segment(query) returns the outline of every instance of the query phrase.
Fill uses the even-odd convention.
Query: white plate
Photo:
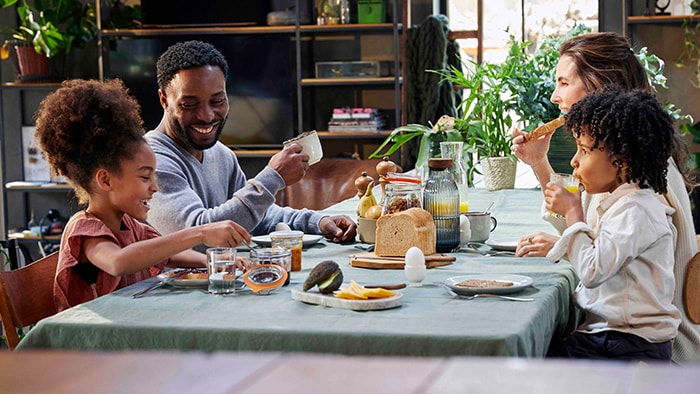
[[[320,241],[323,237],[322,235],[318,235],[304,234],[302,239],[303,247],[307,247],[315,244]],[[271,240],[269,235],[264,235],[262,236],[254,236],[250,239],[257,244],[263,247],[271,247]]]
[[[518,244],[518,240],[504,240],[488,239],[484,243],[492,248],[492,249],[504,251],[510,251],[515,252]]]
[[[470,295],[482,293],[495,294],[507,294],[517,292],[533,284],[533,279],[527,276],[511,274],[475,274],[471,275],[457,276],[446,279],[443,283],[456,293],[462,295]],[[474,279],[494,281],[505,281],[512,282],[513,286],[503,287],[489,287],[483,288],[458,286],[457,284],[468,279]]]
[[[175,287],[204,287],[208,286],[208,280],[206,277],[207,272],[205,268],[201,269],[197,269],[194,273],[201,274],[205,274],[204,279],[195,279],[179,278],[174,280],[168,284]],[[165,272],[158,275],[159,280],[163,281],[167,279],[173,275],[177,274],[182,269],[176,269],[171,271]]]
[[[292,299],[306,303],[338,308],[364,311],[389,309],[401,306],[403,302],[403,294],[399,292],[390,297],[374,299],[360,300],[353,300],[337,298],[332,294],[322,294],[316,290],[304,291],[300,289],[292,289]]]
[[[204,288],[208,287],[208,278],[205,276],[203,279],[195,279],[179,278],[172,281],[167,284],[174,287],[187,288]],[[159,280],[164,280],[177,273],[181,269],[176,269],[158,275]],[[236,281],[236,289],[240,289],[244,287],[244,283],[237,278]],[[203,269],[196,269],[195,272],[199,274],[203,273],[206,275],[207,271]]]

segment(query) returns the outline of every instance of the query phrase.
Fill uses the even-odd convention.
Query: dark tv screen
[[[227,80],[227,91],[229,98],[229,116],[221,137],[223,143],[234,146],[245,145],[264,147],[276,147],[294,135],[295,85],[290,53],[290,38],[283,35],[241,35],[237,36],[201,36],[194,38],[212,44],[223,53],[229,64],[229,76]],[[121,78],[140,104],[146,130],[154,129],[162,118],[163,110],[158,101],[155,64],[159,55],[174,43],[193,38],[170,37],[124,39],[114,40],[110,46],[109,56],[105,63],[105,78]]]

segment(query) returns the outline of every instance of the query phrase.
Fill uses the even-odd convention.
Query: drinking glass
[[[207,259],[208,281],[208,292],[214,294],[235,294],[236,270],[236,248],[208,248],[206,251]]]
[[[562,173],[550,173],[550,182],[563,187],[571,193],[576,193],[579,189],[579,180],[570,174]],[[558,217],[563,217],[560,215],[555,213],[550,210],[549,212],[554,215]]]

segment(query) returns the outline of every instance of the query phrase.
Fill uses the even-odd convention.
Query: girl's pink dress
[[[74,215],[67,224],[62,237],[59,255],[59,259],[54,286],[54,300],[59,311],[85,302],[161,273],[168,260],[163,261],[149,268],[132,274],[116,277],[109,274],[89,263],[79,265],[78,260],[85,239],[97,237],[107,238],[124,247],[135,242],[161,236],[158,232],[151,227],[136,220],[125,214],[122,220],[122,229],[116,233],[111,231],[102,221],[85,211],[80,211]]]

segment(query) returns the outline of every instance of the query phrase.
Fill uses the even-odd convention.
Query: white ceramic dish
[[[315,244],[320,241],[324,237],[321,235],[304,234],[302,239],[303,247],[307,247]],[[259,245],[263,247],[271,247],[271,240],[269,235],[264,235],[262,236],[255,236],[251,238],[252,241]]]
[[[456,293],[462,295],[470,295],[483,293],[486,294],[508,294],[520,291],[533,284],[533,279],[527,276],[511,274],[474,274],[448,278],[443,283]],[[512,282],[513,286],[501,287],[469,287],[459,286],[456,284],[469,279],[473,279],[493,281],[503,281]]]
[[[372,310],[381,310],[395,308],[401,306],[403,302],[403,294],[399,292],[392,296],[385,298],[362,300],[353,300],[337,298],[332,294],[320,294],[317,290],[313,289],[306,292],[300,289],[292,289],[292,299],[306,303],[320,305],[328,307],[365,311]]]
[[[202,278],[192,279],[188,279],[186,275],[184,278],[178,278],[168,283],[168,285],[175,287],[184,288],[207,288],[208,286],[207,269],[197,269],[193,271],[196,274],[205,274]],[[180,269],[176,269],[158,275],[159,280],[164,280],[180,271]],[[236,289],[242,289],[245,285],[242,280],[236,278]]]
[[[510,251],[515,252],[518,244],[518,240],[503,240],[489,239],[483,243],[489,246],[493,249],[503,251]]]

